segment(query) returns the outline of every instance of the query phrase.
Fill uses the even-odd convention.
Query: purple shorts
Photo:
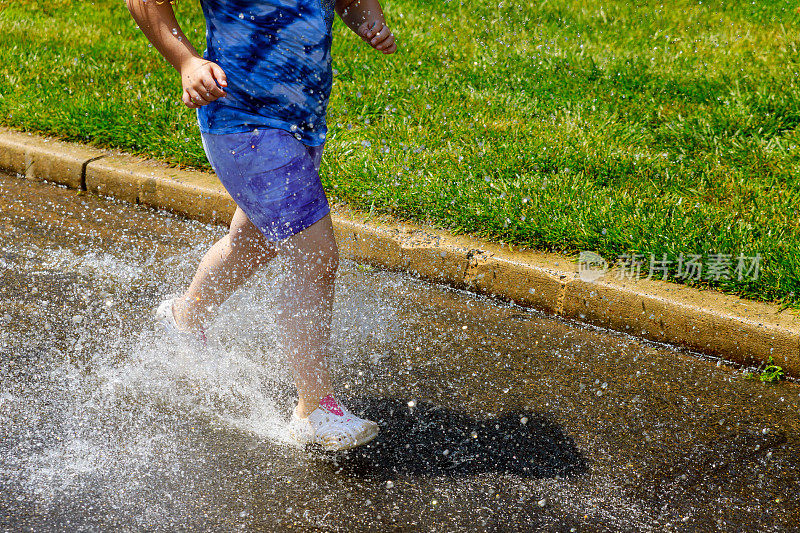
[[[301,232],[327,215],[331,211],[319,177],[319,170],[324,146],[308,146],[299,141],[289,132],[278,129],[257,129],[249,132],[228,134],[201,133],[203,146],[209,161],[218,177],[236,203],[269,241],[279,241]]]

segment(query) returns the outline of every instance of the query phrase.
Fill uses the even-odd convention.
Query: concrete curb
[[[403,270],[421,277],[471,291],[498,296],[551,313],[657,341],[665,342],[744,364],[761,363],[770,357],[790,375],[800,376],[800,318],[787,310],[779,311],[777,306],[746,300],[723,293],[654,280],[618,279],[613,270],[594,282],[579,278],[577,265],[564,255],[514,251],[496,244],[415,225],[367,220],[363,215],[335,207],[333,218],[342,257],[388,269]],[[213,174],[175,169],[158,162],[2,128],[0,132],[0,168],[29,179],[44,180],[153,207],[168,209],[187,217],[213,223],[228,223],[236,205]]]

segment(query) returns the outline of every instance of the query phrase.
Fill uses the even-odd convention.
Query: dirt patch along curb
[[[569,258],[558,254],[513,251],[496,244],[415,225],[369,221],[364,215],[334,208],[333,220],[342,257],[390,269],[403,270],[421,277],[471,291],[498,296],[554,314],[661,342],[665,342],[744,364],[759,364],[771,357],[791,375],[800,376],[800,318],[788,310],[781,311],[774,305],[750,301],[711,290],[700,290],[664,281],[619,279],[613,269],[593,282],[579,278],[577,265]],[[156,208],[166,209],[190,218],[213,223],[228,224],[236,205],[213,174],[174,169],[163,163],[4,129],[0,131],[0,168],[29,179],[39,179]]]

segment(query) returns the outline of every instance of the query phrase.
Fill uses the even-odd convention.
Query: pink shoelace
[[[339,404],[334,397],[333,394],[330,394],[320,400],[319,405],[333,414],[340,416],[345,415]]]

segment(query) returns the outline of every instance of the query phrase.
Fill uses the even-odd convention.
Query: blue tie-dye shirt
[[[215,134],[246,132],[261,127],[284,129],[309,146],[318,146],[324,142],[327,131],[325,116],[332,83],[331,56],[331,32],[334,0],[201,0],[207,31],[204,58],[216,63],[225,71],[228,82],[226,96],[197,109],[200,131]]]

